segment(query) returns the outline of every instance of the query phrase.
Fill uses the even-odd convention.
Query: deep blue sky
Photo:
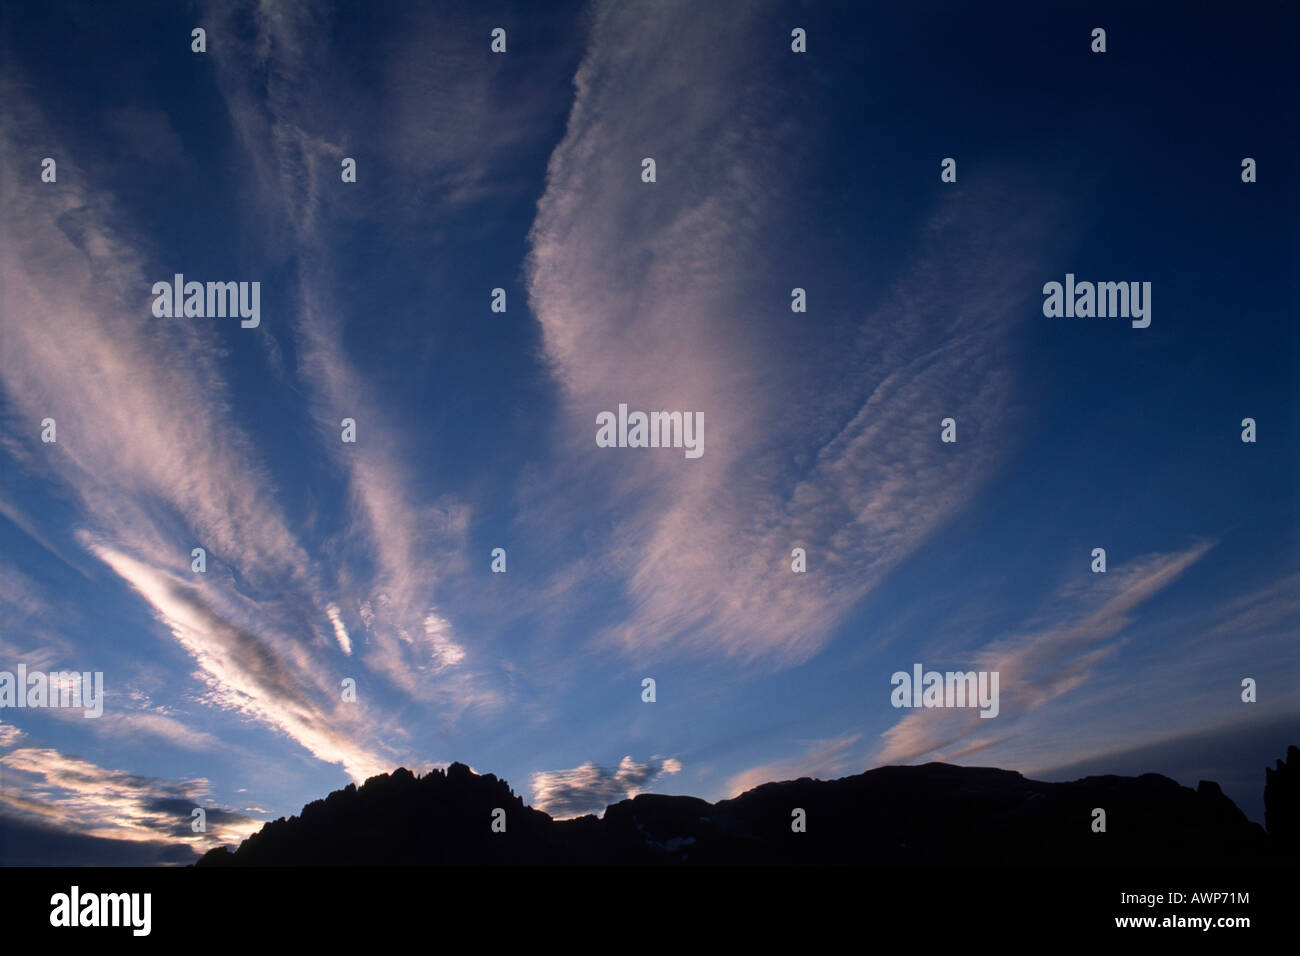
[[[14,5],[0,7],[0,376],[0,669],[103,670],[105,716],[25,709],[0,712],[0,805],[9,862],[171,861],[241,835],[351,780],[404,765],[420,771],[456,760],[506,778],[529,802],[560,817],[595,810],[644,788],[720,799],[764,781],[935,760],[1006,767],[1048,780],[1115,771],[1218,780],[1252,819],[1262,820],[1263,769],[1300,730],[1300,549],[1297,538],[1295,15],[1286,4],[997,6],[743,3]],[[1000,712],[893,709],[889,675],[912,667],[1000,671]],[[150,288],[179,271],[194,281],[260,281],[261,325],[246,330],[233,318],[154,318]],[[706,452],[595,447],[596,414],[618,408],[702,411]],[[1042,289],[1071,272],[1080,280],[1151,282],[1151,327],[1116,318],[1045,318]],[[185,805],[209,807],[209,833],[190,833]],[[791,548],[807,549],[808,573],[790,571]],[[792,28],[807,29],[808,53],[790,52]],[[207,573],[189,570],[194,546],[208,549]],[[190,30],[207,29],[207,53],[190,52]],[[790,311],[791,288],[807,289],[808,312]],[[507,54],[489,52],[495,26],[507,29]],[[939,420],[952,416],[959,440],[940,443]],[[357,443],[340,442],[341,418],[357,420]],[[1093,27],[1107,30],[1107,53],[1089,52]],[[940,182],[942,158],[957,159],[957,183]],[[1090,572],[1092,548],[1106,548],[1108,572]],[[57,183],[40,181],[42,158],[57,159]],[[1258,681],[1258,702],[1240,701],[1242,678]],[[43,418],[56,418],[58,443],[41,443]],[[357,159],[357,183],[341,182],[342,158]],[[1240,441],[1242,418],[1257,420],[1258,442]],[[507,573],[490,572],[494,547],[507,549]],[[640,182],[645,156],[656,158],[657,182]],[[1258,161],[1258,182],[1240,180],[1246,156]]]

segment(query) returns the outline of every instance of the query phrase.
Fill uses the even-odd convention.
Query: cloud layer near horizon
[[[560,819],[576,817],[588,813],[601,813],[609,804],[634,797],[643,789],[663,776],[678,773],[682,770],[682,762],[673,758],[654,758],[646,762],[638,762],[626,754],[616,768],[601,767],[591,763],[567,770],[537,772],[532,779],[533,807]]]

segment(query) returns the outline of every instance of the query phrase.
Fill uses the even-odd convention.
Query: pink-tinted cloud
[[[864,770],[853,750],[861,735],[855,734],[834,739],[814,741],[809,744],[803,754],[794,758],[758,765],[733,776],[727,781],[726,788],[729,797],[733,797],[766,783],[784,781],[810,777],[818,779],[832,779]]]
[[[872,757],[872,764],[913,762],[923,759],[950,760],[1006,741],[1010,736],[1027,732],[1027,716],[1085,685],[1101,665],[1120,650],[1123,631],[1133,620],[1136,609],[1171,584],[1205,555],[1213,543],[1202,542],[1176,553],[1144,556],[1123,567],[1112,568],[1106,575],[1090,575],[1087,588],[1071,586],[1060,593],[1040,625],[1025,632],[996,640],[972,655],[959,669],[999,673],[1000,713],[993,721],[981,718],[976,708],[939,708],[910,711],[882,735],[883,744]]]
[[[555,427],[562,456],[550,481],[530,495],[529,531],[562,525],[568,512],[617,516],[609,533],[588,543],[622,581],[629,613],[602,632],[602,641],[633,656],[664,653],[713,654],[778,666],[804,661],[821,650],[836,624],[902,560],[968,501],[997,463],[1003,446],[983,421],[1006,421],[1013,384],[1004,360],[1017,304],[1032,287],[1033,263],[1022,254],[1048,226],[1041,209],[1016,213],[993,186],[957,207],[939,204],[904,275],[879,304],[863,308],[857,338],[819,354],[757,323],[746,304],[771,270],[779,243],[798,217],[783,205],[774,167],[797,161],[798,143],[757,80],[747,87],[762,5],[725,12],[666,2],[654,19],[627,4],[597,4],[565,137],[553,153],[531,237],[527,284],[549,367],[564,390],[566,419]],[[705,422],[705,452],[686,461],[680,452],[599,449],[594,444],[596,414],[625,402],[633,409],[701,411]],[[961,444],[942,445],[939,421],[949,414],[960,419]],[[657,158],[657,183],[639,181],[643,156]],[[791,573],[792,548],[806,548],[809,573]],[[995,232],[984,227],[994,206],[1006,223]]]
[[[600,767],[590,762],[569,770],[535,772],[532,779],[533,807],[557,818],[570,818],[589,813],[600,813],[610,804],[633,797],[662,776],[681,772],[682,762],[674,758],[654,758],[646,762],[638,762],[629,755],[623,757],[617,768]]]

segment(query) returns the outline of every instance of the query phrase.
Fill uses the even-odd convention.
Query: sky
[[[1300,739],[1300,566],[1297,450],[1295,13],[1272,1],[1146,12],[1115,4],[598,3],[267,3],[3,4],[0,35],[0,670],[103,672],[103,715],[56,707],[0,709],[0,863],[183,863],[349,783],[403,766],[420,773],[458,761],[506,779],[531,806],[568,818],[648,790],[722,800],[764,782],[934,761],[1014,769],[1036,779],[1161,772],[1189,786],[1211,779],[1260,823],[1264,768]],[[892,674],[914,667],[999,674],[999,709],[894,707]],[[597,416],[620,407],[702,415],[701,450],[599,446]],[[1149,320],[1045,315],[1045,283],[1149,282]],[[258,282],[259,316],[159,315],[155,282]]]

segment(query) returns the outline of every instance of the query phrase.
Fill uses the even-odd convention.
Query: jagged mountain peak
[[[1268,771],[1269,832],[1250,822],[1214,782],[1204,781],[1194,790],[1155,773],[1132,777],[1104,775],[1057,783],[1030,780],[1016,771],[939,763],[883,767],[828,782],[809,778],[767,783],[715,804],[696,797],[646,793],[610,805],[602,815],[560,820],[527,806],[505,781],[457,762],[419,777],[404,767],[370,778],[360,788],[350,785],[304,807],[300,815],[270,822],[233,852],[224,847],[207,853],[199,865],[746,864],[851,864],[855,863],[1143,865],[1270,863],[1293,856],[1300,751],[1291,747],[1286,762]],[[1095,828],[1098,809],[1104,811],[1105,831]]]

